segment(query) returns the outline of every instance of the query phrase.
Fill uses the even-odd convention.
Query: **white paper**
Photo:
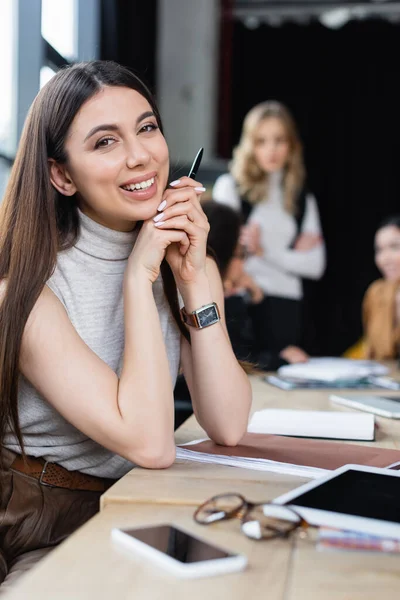
[[[374,428],[375,424],[374,415],[334,411],[316,411],[285,409],[264,409],[253,414],[248,427],[248,432],[293,436],[350,440],[357,440],[372,441],[374,437]]]
[[[176,459],[181,459],[210,464],[219,464],[227,466],[246,468],[246,469],[272,472],[309,478],[315,478],[323,476],[329,473],[329,470],[286,463],[282,463],[275,461],[259,458],[237,457],[221,455],[217,455],[199,452],[177,446],[176,451]],[[192,445],[204,440],[195,440],[186,445]]]

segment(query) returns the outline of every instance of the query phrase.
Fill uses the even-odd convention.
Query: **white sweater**
[[[265,254],[261,256],[252,256],[247,259],[245,266],[246,270],[267,295],[293,299],[301,299],[303,295],[301,278],[320,279],[324,271],[326,261],[324,243],[308,251],[299,251],[289,248],[296,235],[296,219],[285,210],[282,184],[282,172],[272,174],[270,178],[268,198],[255,205],[250,215],[249,222],[258,223],[261,231],[261,244]],[[233,177],[229,174],[224,174],[217,178],[213,190],[213,200],[225,204],[238,211],[241,209],[241,200]],[[314,196],[307,194],[305,212],[301,228],[301,233],[322,234],[317,206]]]

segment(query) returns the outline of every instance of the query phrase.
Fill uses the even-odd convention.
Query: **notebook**
[[[337,381],[353,381],[363,379],[372,376],[378,376],[388,374],[388,368],[374,361],[348,359],[332,357],[326,357],[324,358],[312,358],[304,363],[299,363],[282,366],[278,370],[278,375],[284,377],[317,381],[328,383],[333,383]]]
[[[341,405],[358,410],[364,411],[388,418],[400,419],[400,399],[399,395],[393,397],[376,395],[358,394],[352,396],[348,396],[335,394],[328,397],[332,403]]]
[[[266,434],[246,433],[237,447],[219,446],[209,439],[197,440],[177,447],[176,459],[183,459],[205,463],[230,466],[311,478],[315,478],[325,475],[330,471],[347,464],[355,464],[394,468],[400,465],[400,451],[376,447],[298,438],[293,438]]]
[[[254,433],[262,433],[291,436],[362,441],[373,441],[375,437],[375,420],[373,414],[364,414],[347,412],[282,409],[264,409],[254,413],[248,427],[248,431]]]

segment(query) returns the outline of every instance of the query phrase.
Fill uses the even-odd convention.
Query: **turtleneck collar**
[[[80,251],[90,256],[104,260],[113,261],[124,260],[128,258],[131,252],[138,233],[137,228],[129,232],[123,232],[110,229],[94,221],[83,212],[79,211],[80,227],[80,234],[75,246]]]
[[[273,189],[278,187],[282,185],[283,179],[283,170],[281,170],[270,173],[268,177],[269,185],[270,189]]]

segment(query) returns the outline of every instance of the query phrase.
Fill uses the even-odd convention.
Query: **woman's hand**
[[[263,250],[261,244],[261,237],[260,226],[256,223],[251,223],[246,225],[241,228],[240,238],[240,242],[247,250],[251,254],[259,255],[259,256],[263,254]]]
[[[183,253],[189,246],[189,240],[187,234],[181,230],[169,230],[163,231],[154,226],[154,222],[152,219],[144,222],[138,236],[128,261],[126,275],[133,275],[136,279],[142,275],[153,284],[159,275],[161,263],[165,256],[167,248],[172,244],[177,244]]]
[[[318,234],[306,233],[301,233],[297,239],[294,246],[294,249],[300,251],[308,251],[322,244],[322,236]]]
[[[254,281],[244,270],[244,262],[242,258],[234,257],[230,261],[223,284],[226,298],[227,297],[237,294],[241,290],[246,289],[250,293],[252,303],[260,303],[264,297],[262,290],[257,285]]]
[[[309,358],[306,352],[300,348],[296,346],[289,346],[282,350],[279,356],[291,364],[308,362]]]
[[[163,201],[160,206],[158,215],[153,219],[153,226],[159,233],[170,237],[178,234],[181,238],[171,240],[166,249],[165,256],[172,270],[178,287],[185,286],[194,282],[206,273],[206,250],[209,224],[200,204],[199,197],[206,190],[201,184],[187,177],[183,177],[172,188],[166,190],[163,196]]]

